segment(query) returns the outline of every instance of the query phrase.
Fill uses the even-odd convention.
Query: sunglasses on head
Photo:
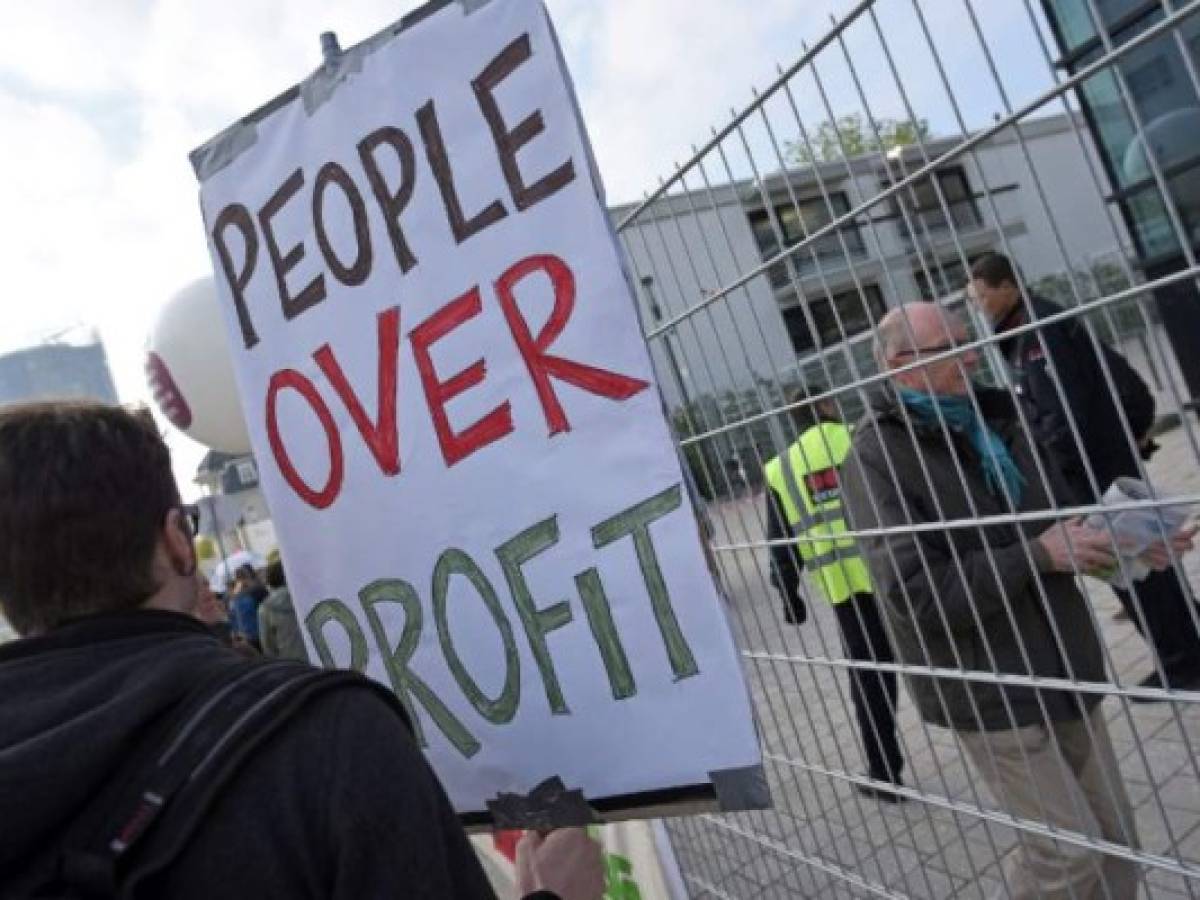
[[[182,504],[179,509],[184,519],[188,524],[193,535],[199,534],[200,512],[198,507],[194,504]]]

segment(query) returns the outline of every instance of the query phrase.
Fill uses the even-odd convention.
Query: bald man
[[[1029,687],[1031,678],[1106,682],[1104,662],[1092,616],[1075,583],[1075,562],[1084,571],[1114,562],[1109,537],[1075,522],[1003,521],[961,527],[962,523],[1048,509],[1065,498],[1056,473],[1043,480],[1009,394],[976,387],[971,380],[979,359],[974,351],[955,352],[968,339],[963,323],[932,303],[916,303],[891,311],[877,328],[876,353],[881,370],[894,372],[887,387],[855,431],[852,452],[843,474],[843,499],[855,531],[886,530],[858,540],[893,634],[896,654],[907,665],[941,670],[935,675],[908,674],[908,687],[925,722],[954,730],[967,755],[1000,804],[1013,815],[1081,836],[1137,847],[1133,815],[1099,705],[1103,693]],[[1138,868],[1127,860],[1078,845],[1026,833],[1006,864],[1007,895],[1016,898],[1134,898],[1141,878]],[[1000,672],[1026,681],[1021,686],[995,678]]]

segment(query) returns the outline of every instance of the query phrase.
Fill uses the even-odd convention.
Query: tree
[[[894,147],[911,145],[928,138],[930,133],[928,121],[923,118],[915,121],[886,118],[875,120],[874,129],[859,112],[840,117],[834,121],[825,121],[808,135],[810,141],[787,142],[786,157],[790,163],[804,165],[833,161],[843,157],[853,157],[875,152],[886,151]]]

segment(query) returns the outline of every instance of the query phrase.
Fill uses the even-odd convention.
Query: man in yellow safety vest
[[[801,571],[807,569],[816,588],[834,608],[848,658],[858,662],[891,663],[894,657],[873,592],[869,572],[853,538],[838,537],[847,530],[841,499],[840,465],[846,460],[852,436],[831,399],[799,405],[791,414],[800,437],[784,454],[769,461],[764,468],[767,502],[768,539],[775,542],[795,538],[794,543],[771,545],[771,580],[784,599],[784,619],[795,626],[807,620],[807,610],[800,593]],[[900,786],[903,763],[895,725],[897,674],[854,667],[850,670],[851,693],[871,779]],[[876,799],[897,803],[903,797],[881,786],[857,785],[858,792]],[[808,399],[803,392],[791,400],[795,404]]]

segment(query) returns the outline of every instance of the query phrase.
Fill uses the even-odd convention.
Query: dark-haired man
[[[1010,365],[1019,392],[1031,412],[1031,424],[1040,445],[1052,452],[1070,481],[1079,502],[1094,504],[1118,477],[1139,477],[1138,455],[1149,455],[1155,408],[1153,397],[1142,379],[1119,352],[1091,337],[1079,316],[1015,335],[998,345]],[[1200,688],[1200,637],[1196,625],[1200,613],[1189,598],[1185,576],[1174,568],[1152,573],[1136,585],[1136,594],[1121,589],[1115,592],[1124,609],[1156,653],[1168,683],[1164,685],[1158,671],[1148,674],[1138,686],[1194,690]],[[974,261],[970,294],[998,335],[1063,312],[1063,308],[1035,295],[1025,304],[1014,266],[1006,256],[993,252]],[[1128,439],[1120,414],[1124,414],[1134,440]],[[1106,368],[1113,383],[1105,379]]]
[[[321,673],[301,663],[247,660],[226,647],[196,618],[198,587],[193,542],[172,474],[169,452],[148,415],[94,404],[54,403],[0,408],[0,609],[21,636],[0,651],[0,896],[171,898],[491,898],[495,897],[438,781],[420,752],[396,699],[364,678],[346,673]],[[579,830],[525,840],[522,892],[596,900],[603,889],[599,849]],[[292,690],[289,715],[264,718],[275,694],[257,690],[261,684]],[[238,702],[247,713],[228,730],[211,729],[211,713]]]

